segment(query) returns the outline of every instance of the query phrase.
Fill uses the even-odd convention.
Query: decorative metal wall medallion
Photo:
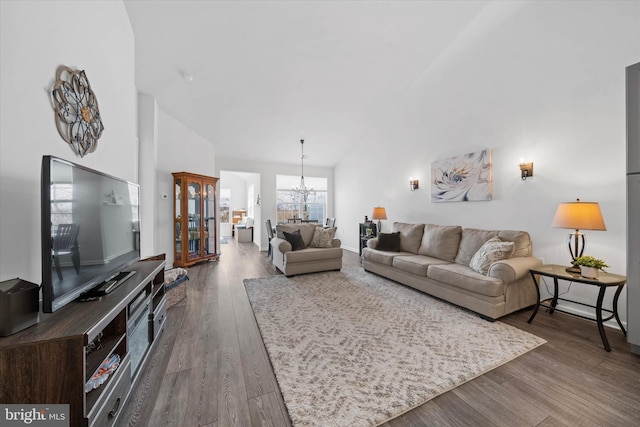
[[[95,151],[99,139],[104,129],[101,119],[97,100],[90,86],[84,70],[74,70],[62,65],[57,68],[55,84],[52,91],[56,120],[56,125],[60,135],[72,148],[74,152],[83,157],[88,153]]]

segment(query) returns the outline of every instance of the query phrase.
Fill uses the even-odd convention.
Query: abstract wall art
[[[487,201],[492,199],[492,175],[491,150],[485,149],[479,151],[432,162],[431,167],[431,201],[436,203],[443,202],[472,201]]]

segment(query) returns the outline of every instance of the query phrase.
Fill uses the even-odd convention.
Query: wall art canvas
[[[486,149],[481,151],[466,154],[432,162],[431,167],[431,202],[483,201],[492,200],[491,150]]]

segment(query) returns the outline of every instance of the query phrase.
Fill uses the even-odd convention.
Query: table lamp
[[[381,230],[381,220],[386,220],[387,218],[386,211],[384,207],[375,207],[373,208],[372,219],[374,220],[378,220],[378,232],[382,231]]]
[[[559,204],[552,223],[552,227],[557,228],[561,228],[574,229],[575,231],[569,234],[567,240],[567,244],[572,258],[572,262],[583,254],[586,243],[586,236],[578,230],[591,230],[606,231],[606,229],[600,208],[598,202],[581,202],[578,198],[575,202],[568,202]],[[569,272],[580,272],[579,267],[574,266],[566,269]]]

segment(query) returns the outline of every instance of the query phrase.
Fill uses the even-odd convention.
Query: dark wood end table
[[[626,337],[626,331],[620,320],[617,307],[620,294],[626,282],[626,277],[619,275],[609,273],[601,272],[598,278],[592,279],[583,277],[578,274],[572,273],[566,271],[566,266],[558,265],[544,265],[529,270],[536,287],[537,297],[537,302],[532,314],[527,323],[532,322],[536,315],[540,306],[548,308],[551,315],[556,311],[597,322],[599,333],[606,351],[612,351],[607,339],[603,323],[614,317]],[[599,292],[595,306],[580,302],[566,299],[558,297],[558,280],[564,280],[599,287]],[[559,300],[581,305],[595,309],[596,319],[557,308],[557,303]],[[538,276],[551,277],[554,282],[554,293],[552,298],[540,302],[540,285],[538,281]],[[615,293],[611,310],[602,308],[602,305],[606,290],[610,287],[615,287],[617,288]],[[603,312],[611,314],[607,317],[603,318]]]

